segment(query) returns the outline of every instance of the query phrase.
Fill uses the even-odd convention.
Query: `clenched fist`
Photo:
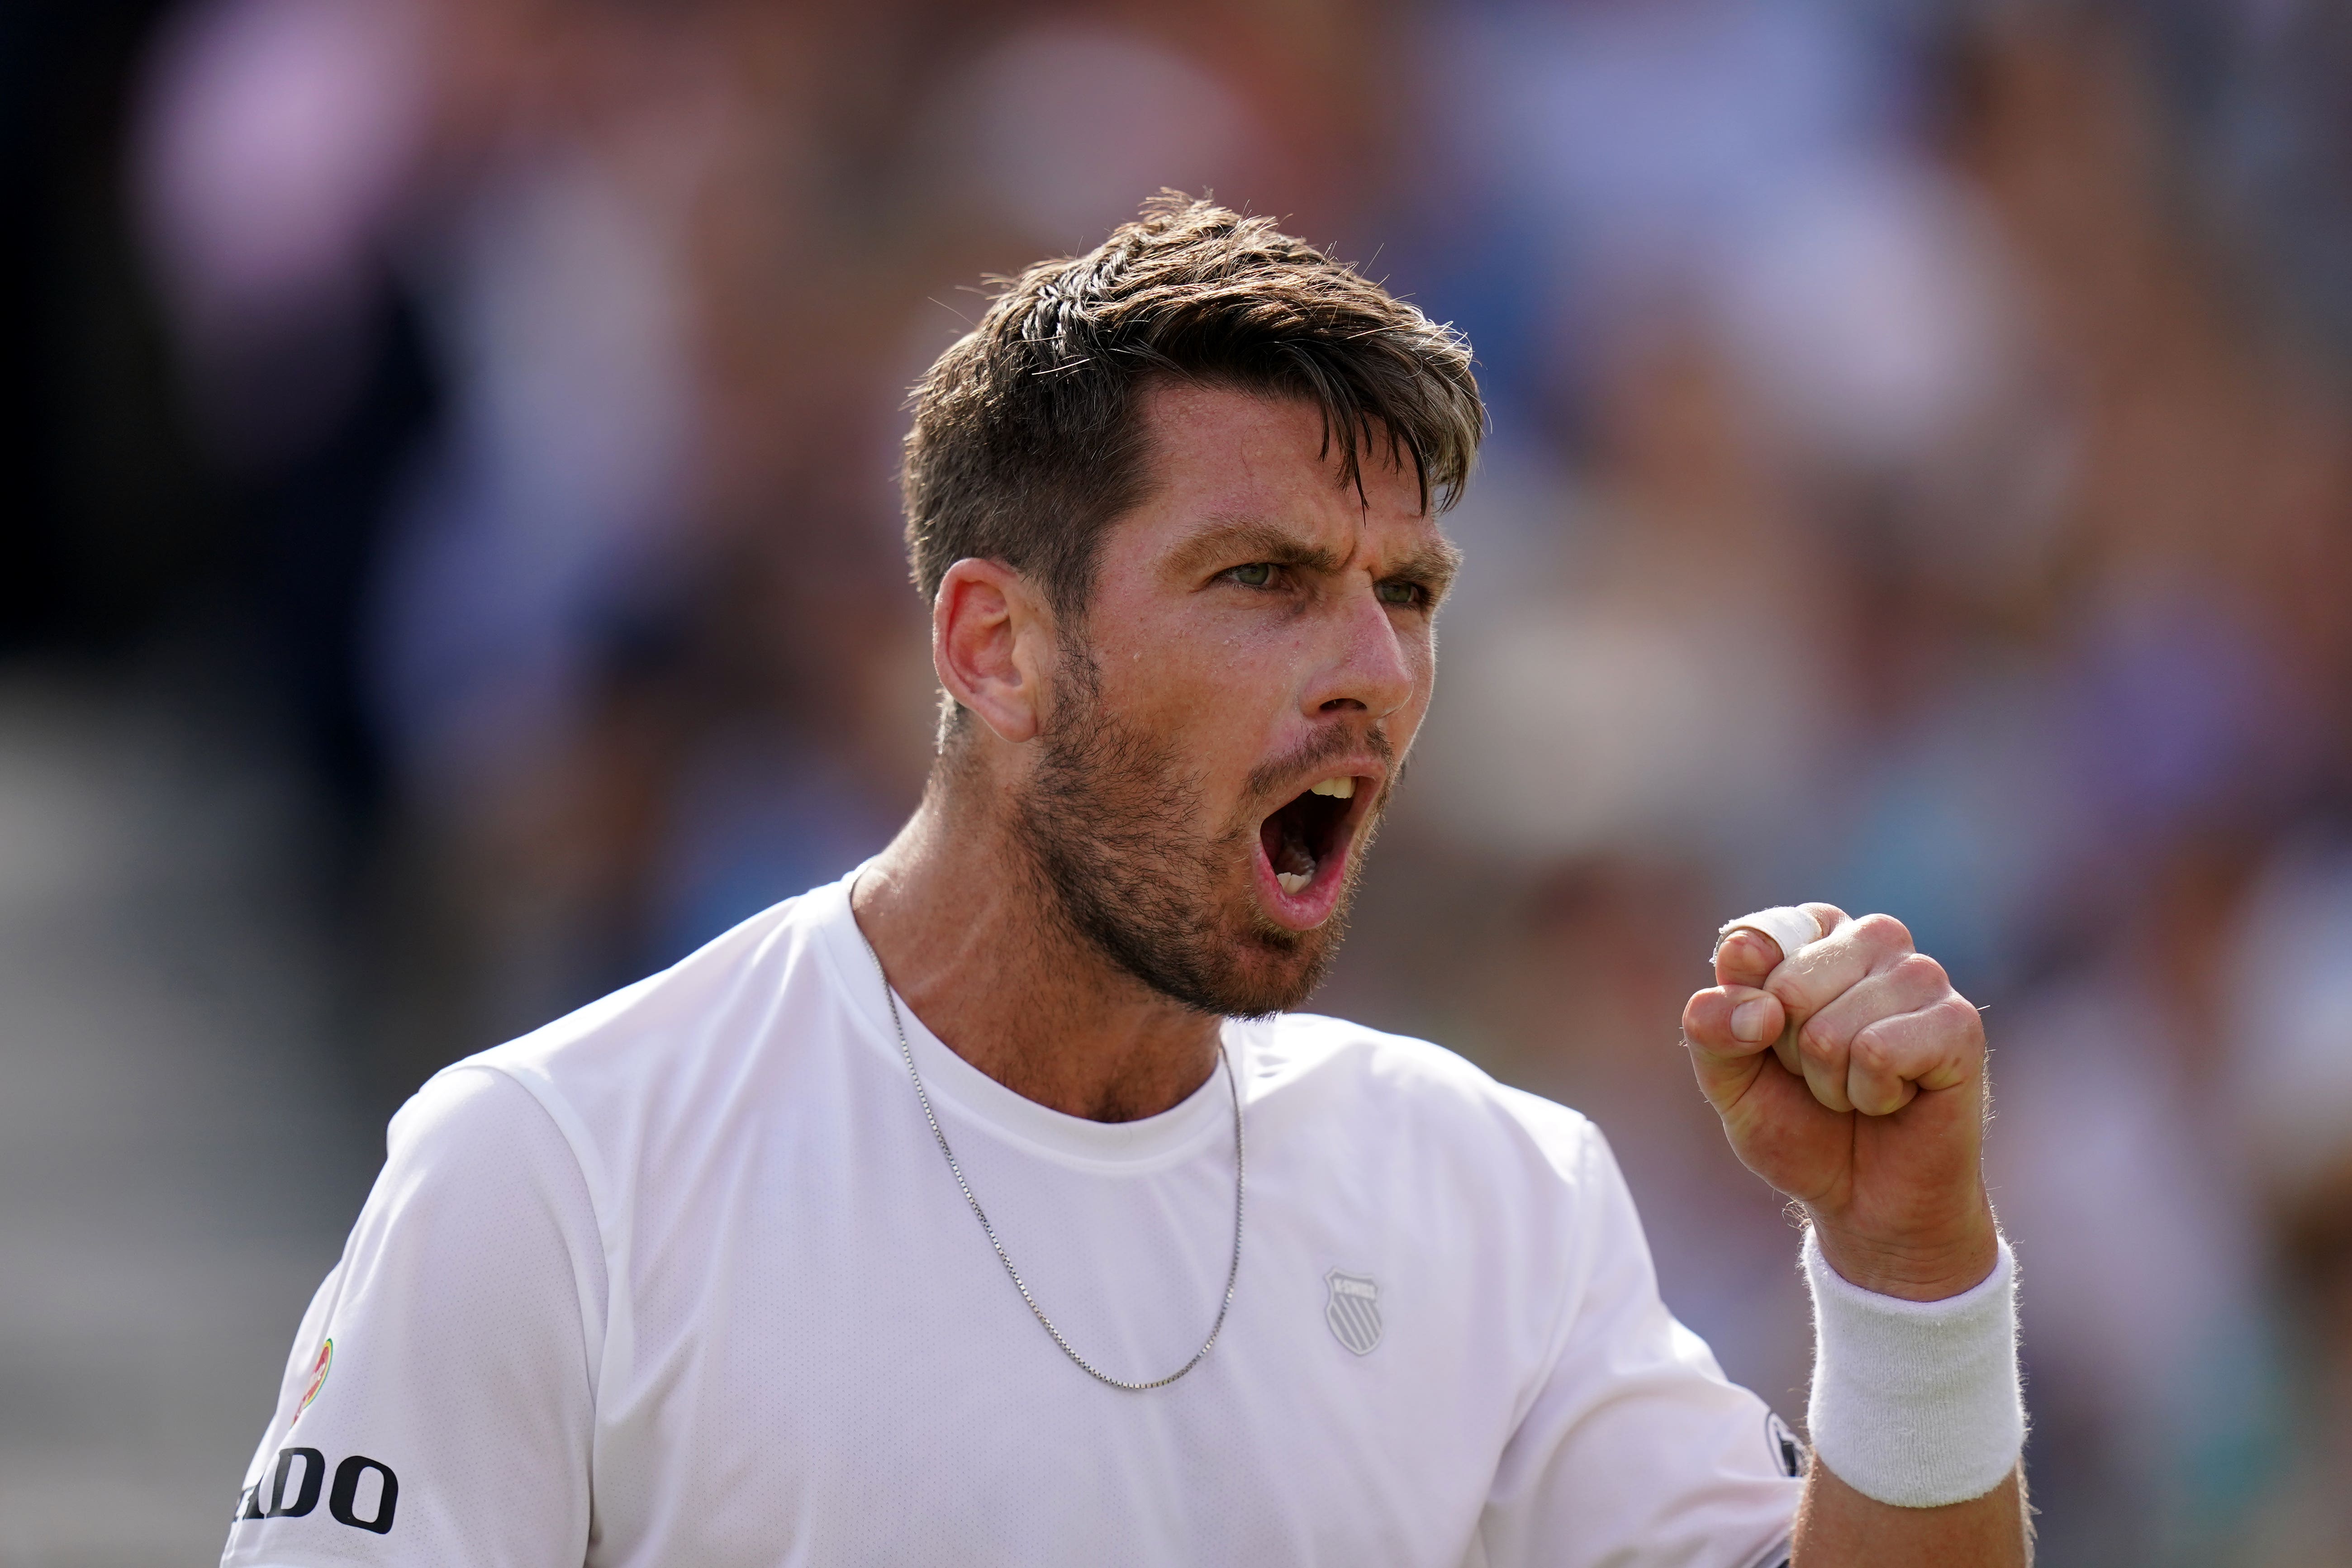
[[[1955,1295],[1980,1282],[1994,1268],[1998,1240],[1979,1164],[1986,1105],[1984,1036],[1978,1010],[1955,991],[1940,964],[1915,950],[1906,928],[1885,913],[1853,919],[1833,906],[1816,903],[1760,912],[1728,926],[1714,954],[1716,984],[1691,996],[1682,1024],[1700,1085],[1722,1118],[1734,1149],[1751,1171],[1805,1206],[1828,1262],[1845,1279],[1867,1289],[1923,1301]]]

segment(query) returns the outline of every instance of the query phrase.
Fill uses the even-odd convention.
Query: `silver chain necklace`
[[[905,1063],[929,1125],[958,1185],[1013,1286],[1045,1331],[1076,1365],[1099,1382],[1124,1391],[1144,1392],[1172,1384],[1203,1362],[1216,1342],[1234,1300],[1241,1257],[1244,1216],[1244,1162],[1242,1111],[1236,1074],[1220,1039],[1219,1058],[1225,1069],[1234,1109],[1236,1166],[1234,1239],[1228,1277],[1215,1319],[1201,1348],[1176,1371],[1152,1381],[1130,1382],[1107,1374],[1080,1354],[1044,1311],[1022,1277],[964,1175],[936,1115],[915,1062],[893,990],[870,940],[866,942],[883,984],[887,1003]]]

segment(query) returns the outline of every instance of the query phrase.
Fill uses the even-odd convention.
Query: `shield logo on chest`
[[[1327,1324],[1342,1345],[1359,1357],[1369,1353],[1379,1345],[1382,1333],[1382,1322],[1378,1305],[1379,1288],[1373,1279],[1333,1268],[1326,1276],[1328,1296],[1325,1314]]]

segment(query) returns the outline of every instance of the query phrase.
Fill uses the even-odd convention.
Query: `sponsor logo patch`
[[[323,1344],[314,1363],[304,1392],[289,1422],[289,1429],[319,1394],[328,1376],[333,1357],[334,1342],[330,1337]]]
[[[1328,1295],[1325,1317],[1329,1329],[1343,1346],[1358,1356],[1367,1355],[1379,1344],[1384,1329],[1378,1305],[1378,1285],[1370,1278],[1349,1274],[1334,1268],[1326,1274]]]

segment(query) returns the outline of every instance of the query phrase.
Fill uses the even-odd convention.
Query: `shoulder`
[[[669,967],[523,1036],[446,1067],[394,1121],[393,1150],[421,1140],[495,1140],[499,1128],[536,1120],[559,1132],[602,1210],[653,1163],[707,1146],[746,1095],[772,1104],[791,1099],[793,1075],[852,1026],[837,923],[846,917],[845,890],[836,883],[772,906]]]
[[[394,1116],[386,1131],[389,1152],[395,1163],[477,1163],[549,1121],[521,1086],[503,1073],[487,1069],[478,1057],[449,1065],[422,1085]]]
[[[1611,1163],[1607,1146],[1595,1125],[1575,1110],[1502,1083],[1455,1052],[1423,1039],[1381,1031],[1348,1020],[1309,1014],[1290,1014],[1248,1026],[1252,1104],[1276,1108],[1290,1101],[1316,1115],[1352,1122],[1394,1147],[1400,1138],[1424,1152],[1492,1166],[1526,1167],[1530,1174],[1581,1185],[1591,1181],[1595,1163]]]
[[[574,1077],[646,1065],[647,1055],[665,1057],[692,1044],[726,1034],[725,1025],[756,1019],[773,1001],[778,984],[811,963],[823,931],[822,904],[831,887],[784,900],[756,914],[666,969],[629,984],[521,1037],[467,1058],[466,1063],[509,1072],[542,1072]]]
[[[381,1224],[401,1215],[426,1215],[454,1205],[474,1216],[477,1225],[494,1213],[558,1209],[568,1218],[581,1214],[580,1200],[589,1198],[580,1152],[559,1117],[520,1080],[470,1059],[444,1068],[417,1090],[393,1118],[387,1131],[387,1160],[369,1205]]]
[[[448,1070],[481,1068],[513,1079],[561,1116],[562,1105],[592,1117],[601,1109],[665,1100],[734,1078],[747,1058],[772,1046],[806,1038],[820,1016],[841,993],[826,948],[828,901],[840,902],[837,883],[783,901],[755,915],[668,968],[640,980],[513,1040],[466,1058]]]

